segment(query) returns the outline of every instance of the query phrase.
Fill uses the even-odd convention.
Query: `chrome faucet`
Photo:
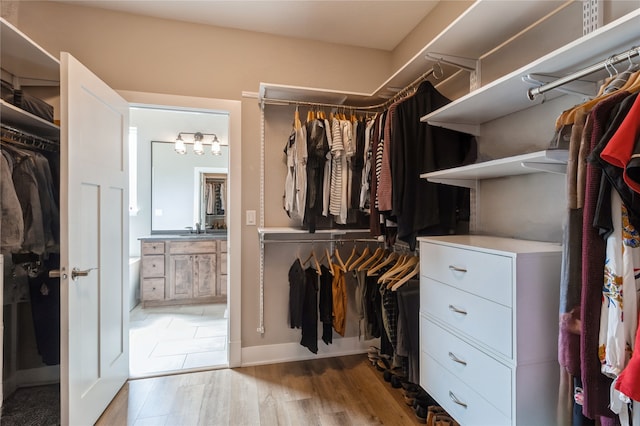
[[[200,234],[201,232],[201,226],[199,222],[195,224],[196,230],[196,234]]]

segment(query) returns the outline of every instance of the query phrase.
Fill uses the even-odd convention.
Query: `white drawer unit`
[[[420,384],[462,425],[555,425],[560,370],[557,359],[559,287],[562,248],[559,244],[477,235],[456,235],[420,238]]]

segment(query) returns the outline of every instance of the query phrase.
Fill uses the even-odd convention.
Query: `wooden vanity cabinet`
[[[143,307],[154,305],[221,302],[226,300],[226,240],[211,239],[211,240],[169,239],[165,240],[142,240],[141,297]],[[224,283],[223,289],[220,285],[223,279]],[[220,266],[225,263],[223,270]]]

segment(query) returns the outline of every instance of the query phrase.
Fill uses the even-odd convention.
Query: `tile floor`
[[[164,374],[171,372],[209,367],[222,367],[227,365],[227,304],[215,304],[170,306],[142,308],[139,304],[130,313],[130,378],[136,378]]]

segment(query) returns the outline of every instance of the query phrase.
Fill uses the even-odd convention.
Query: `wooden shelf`
[[[529,0],[511,2],[493,1],[476,1],[454,21],[444,29],[408,61],[371,93],[334,90],[323,88],[312,88],[278,84],[260,83],[259,99],[282,100],[364,106],[379,104],[396,94],[397,89],[405,87],[429,69],[436,61],[426,58],[427,52],[453,55],[466,58],[477,59],[554,11],[566,5],[567,1],[563,0],[543,1]],[[576,7],[576,12],[581,14],[581,4],[571,4],[567,7]],[[471,42],[469,34],[482,34]],[[502,18],[496,20],[497,15]]]
[[[419,176],[426,179],[431,182],[471,188],[475,188],[478,180],[545,172],[556,173],[565,173],[566,169],[566,160],[561,160],[557,152],[552,155],[546,151],[539,151],[531,153],[483,162],[450,169],[422,174]]]
[[[454,101],[440,109],[422,117],[421,121],[436,126],[444,127],[476,135],[480,134],[480,125],[515,112],[521,111],[541,103],[544,99],[549,100],[560,95],[557,91],[552,91],[540,96],[534,101],[530,101],[527,96],[527,90],[536,86],[523,81],[523,77],[530,74],[540,74],[560,77],[606,59],[613,54],[622,52],[638,44],[638,28],[640,28],[640,8],[605,26],[525,66]],[[601,74],[595,74],[591,77],[596,81],[607,75],[604,68]]]

